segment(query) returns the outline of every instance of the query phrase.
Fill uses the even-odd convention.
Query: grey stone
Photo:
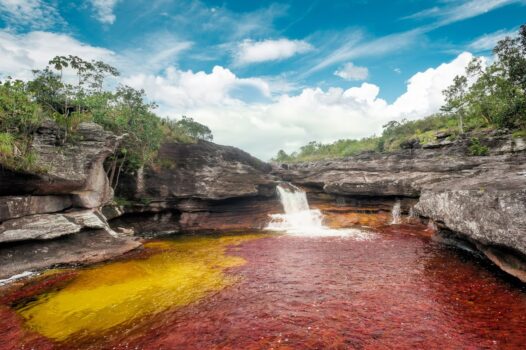
[[[47,240],[79,232],[84,229],[106,229],[108,226],[100,214],[93,210],[83,210],[60,214],[38,214],[10,220],[3,222],[0,226],[0,243],[12,242],[30,240]]]
[[[7,220],[30,215],[57,212],[62,211],[72,206],[71,196],[65,195],[63,196],[12,196],[0,197],[0,222]]]

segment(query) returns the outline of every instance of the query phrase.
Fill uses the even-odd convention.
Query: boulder
[[[416,213],[422,216],[428,217],[443,224],[450,230],[461,233],[466,237],[485,246],[493,245],[512,248],[526,256],[526,185],[521,188],[515,189],[498,189],[481,187],[480,189],[452,189],[440,191],[428,190],[424,191],[415,207]]]
[[[261,229],[269,219],[268,214],[279,210],[280,206],[276,199],[275,187],[280,180],[271,174],[272,168],[269,164],[265,163],[234,147],[224,146],[204,141],[193,144],[168,143],[161,146],[159,153],[157,165],[138,171],[135,177],[124,176],[118,189],[119,196],[130,198],[142,198],[136,204],[125,208],[125,215],[111,222],[113,227],[130,226],[139,234],[171,234],[181,232],[217,232]],[[110,217],[116,218],[114,210],[108,208],[105,212]]]
[[[199,141],[198,143],[192,144],[169,143],[163,144],[159,152],[157,165],[146,169],[143,173],[139,172],[136,177],[124,179],[119,192],[124,196],[129,197],[140,196],[154,199],[195,198],[210,200],[221,200],[230,198],[263,196],[268,197],[274,196],[276,179],[271,176],[271,166],[234,147],[218,145],[207,141]]]
[[[5,197],[0,197],[0,222],[25,216],[37,214],[59,212],[64,210],[72,206],[72,202],[70,196],[9,196]]]
[[[4,247],[0,251],[0,279],[6,278],[27,271],[36,271],[55,266],[71,266],[97,263],[106,260],[120,256],[125,253],[140,247],[141,243],[127,237],[117,237],[110,235],[106,230],[94,230],[85,232],[73,234],[51,240],[41,241],[31,241],[21,242]]]
[[[54,214],[40,214],[27,216],[20,218],[8,220],[0,224],[0,243],[13,242],[31,240],[46,240],[76,233],[84,229],[106,229],[108,226],[103,216],[95,210],[84,210],[82,211],[76,211],[68,213]]]

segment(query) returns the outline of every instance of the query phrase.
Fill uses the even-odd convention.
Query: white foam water
[[[392,211],[392,216],[391,225],[401,224],[401,204],[400,200],[397,200],[393,206]]]
[[[0,286],[3,286],[8,284],[26,277],[28,277],[36,274],[35,272],[27,271],[21,273],[10,277],[11,278],[4,279],[0,279]]]
[[[357,229],[333,229],[326,227],[323,223],[324,216],[319,209],[310,209],[305,191],[291,184],[284,184],[277,186],[278,194],[285,213],[283,214],[275,214],[271,215],[271,220],[265,230],[284,232],[290,235],[306,237],[351,237],[360,240],[371,239],[371,233]]]

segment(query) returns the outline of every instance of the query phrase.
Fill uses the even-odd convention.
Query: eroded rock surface
[[[19,195],[66,195],[75,207],[96,208],[111,200],[113,194],[103,167],[104,161],[114,150],[118,138],[111,133],[104,131],[101,126],[93,123],[81,123],[77,131],[68,142],[63,143],[63,134],[59,127],[52,121],[47,121],[35,132],[32,148],[37,156],[35,167],[39,171],[32,173],[26,173],[16,172],[5,169],[0,170],[0,196]]]
[[[274,173],[284,179],[307,188],[315,195],[322,193],[351,198],[380,198],[384,197],[403,198],[412,197],[419,202],[414,206],[414,213],[434,221],[441,227],[455,232],[461,237],[471,241],[492,260],[505,270],[526,281],[526,274],[513,273],[525,265],[516,261],[525,261],[526,253],[526,150],[524,139],[515,139],[510,135],[498,135],[484,140],[490,151],[489,156],[475,157],[469,155],[468,140],[445,144],[440,144],[432,148],[406,150],[391,154],[378,154],[370,153],[344,159],[275,166]],[[515,261],[514,266],[509,266],[509,261]]]
[[[245,152],[234,147],[218,145],[210,142],[202,141],[195,144],[164,143],[159,152],[157,165],[148,168],[137,176],[124,181],[121,187],[122,191],[127,195],[146,197],[157,199],[190,198],[197,198],[209,200],[221,200],[230,198],[262,196],[269,197],[274,195],[275,180],[269,175],[272,169],[270,165],[261,161]]]
[[[72,202],[70,196],[60,196],[12,196],[0,197],[0,222],[7,220],[30,215],[47,213],[60,212],[72,206]]]
[[[158,164],[137,173],[135,177],[124,177],[118,191],[119,195],[129,198],[135,197],[148,200],[147,204],[136,204],[125,209],[126,215],[116,220],[112,225],[131,225],[139,233],[212,232],[250,230],[263,228],[268,220],[268,213],[281,209],[275,197],[275,187],[279,180],[271,174],[271,166],[234,147],[224,146],[204,141],[193,144],[166,143],[160,149]],[[108,208],[103,211],[110,217],[115,217],[115,209]]]
[[[103,166],[106,157],[113,152],[119,139],[95,123],[81,123],[76,131],[65,143],[63,131],[52,121],[45,121],[33,136],[32,148],[37,158],[32,171],[21,172],[0,168],[0,276],[7,276],[27,270],[37,270],[57,264],[69,264],[94,262],[117,256],[141,244],[128,238],[119,238],[109,227],[104,216],[98,210],[113,198],[113,193]]]
[[[43,241],[27,241],[9,245],[0,249],[0,279],[5,278],[27,271],[33,271],[56,266],[87,264],[99,262],[116,257],[141,246],[139,242],[126,237],[114,237],[104,230],[94,230],[73,234],[55,239]]]

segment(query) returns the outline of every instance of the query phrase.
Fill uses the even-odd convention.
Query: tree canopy
[[[31,140],[34,130],[45,119],[53,119],[66,130],[62,143],[74,141],[75,130],[80,122],[93,121],[123,138],[111,161],[111,177],[121,170],[132,171],[154,160],[161,143],[166,140],[178,142],[195,142],[199,140],[213,140],[212,132],[208,127],[186,116],[176,120],[161,118],[155,113],[156,104],[148,101],[145,92],[125,85],[117,85],[113,90],[104,89],[109,79],[119,76],[118,70],[110,65],[101,61],[87,61],[77,56],[56,56],[49,61],[49,65],[42,69],[33,71],[34,78],[26,82],[9,78],[0,83],[0,165],[13,167],[17,164],[26,164],[22,161],[27,158],[32,159],[35,155],[31,154]],[[115,87],[117,81],[111,81]]]

